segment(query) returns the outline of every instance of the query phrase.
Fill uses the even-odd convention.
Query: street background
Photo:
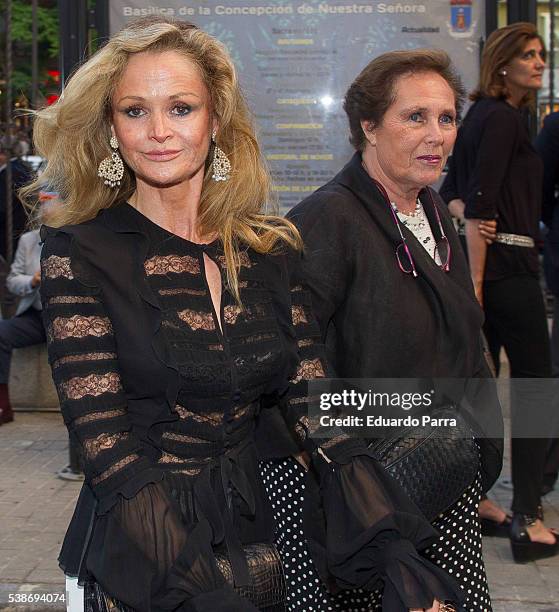
[[[24,593],[51,594],[64,592],[64,576],[57,563],[57,556],[82,483],[62,481],[55,476],[56,471],[65,466],[68,460],[67,433],[60,414],[40,412],[18,412],[14,423],[0,427],[0,609],[19,612],[64,609],[64,602],[50,605],[40,602],[32,604],[9,604],[9,594]],[[559,556],[524,565],[517,565],[513,562],[508,539],[486,538],[484,542],[484,553],[495,612],[555,612],[559,610]],[[559,492],[555,491],[543,499],[546,524],[559,528]],[[497,484],[490,494],[506,508],[510,505],[510,492]],[[508,458],[503,474],[508,475]]]

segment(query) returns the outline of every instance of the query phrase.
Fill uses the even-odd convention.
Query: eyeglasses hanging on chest
[[[401,241],[396,248],[395,253],[397,262],[401,271],[407,274],[411,274],[416,278],[418,275],[414,260],[407,243],[406,238],[402,231],[402,225],[391,203],[387,193],[383,185],[374,179],[372,179],[375,184],[381,193],[389,209],[399,234]],[[431,204],[435,213],[440,237],[436,240],[434,252],[434,259],[438,266],[445,272],[449,272],[450,268],[451,250],[448,239],[445,234],[438,209],[429,190],[426,189]]]

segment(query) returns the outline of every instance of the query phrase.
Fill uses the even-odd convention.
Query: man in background
[[[8,385],[12,350],[45,342],[46,338],[41,315],[42,308],[39,290],[41,280],[40,269],[40,257],[41,249],[39,231],[38,229],[23,234],[20,238],[10,272],[6,280],[6,286],[11,293],[21,298],[14,317],[0,321],[0,425],[13,421],[13,411],[10,403]]]
[[[542,128],[536,140],[536,148],[544,163],[543,193],[542,206],[542,219],[548,229],[544,250],[544,270],[547,287],[554,296],[554,308],[551,338],[552,364],[552,373],[554,377],[559,377],[559,200],[556,195],[559,187],[559,112],[554,112],[546,117]],[[552,439],[546,462],[542,494],[550,492],[554,487],[557,480],[559,468],[559,439]]]
[[[11,204],[13,213],[12,232],[15,250],[17,241],[24,230],[27,222],[27,215],[17,195],[17,191],[23,186],[31,181],[33,174],[31,167],[21,159],[17,157],[12,157],[10,161],[12,172],[12,195]],[[5,151],[0,151],[0,255],[8,265],[6,247],[6,177],[7,155]]]

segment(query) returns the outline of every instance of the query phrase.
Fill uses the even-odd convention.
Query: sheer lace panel
[[[306,434],[308,435],[322,427],[321,424],[321,415],[310,415],[312,416],[307,415],[302,415],[299,419],[299,421],[306,429],[308,433]],[[336,431],[341,434],[342,430],[337,427]]]
[[[61,389],[67,398],[73,400],[80,399],[88,395],[93,396],[98,396],[105,393],[116,393],[122,390],[120,376],[115,372],[111,372],[104,374],[91,374],[85,377],[74,377],[67,381],[60,383]]]
[[[196,461],[197,465],[192,465],[191,461],[187,458],[182,458],[170,453],[164,452],[158,460],[159,464],[176,465],[177,467],[171,470],[171,473],[176,474],[181,474],[191,476],[195,476],[199,474],[205,466],[199,464],[207,462],[200,460]],[[181,468],[177,468],[180,464]]]
[[[70,280],[74,278],[70,263],[71,261],[69,257],[61,257],[56,255],[52,255],[42,261],[42,269],[46,277],[50,279],[54,279],[60,277],[64,277]]]
[[[299,348],[303,348],[306,347],[311,346],[314,344],[314,340],[311,338],[306,338],[302,339],[299,339],[297,343]]]
[[[112,325],[109,318],[100,316],[74,315],[70,317],[56,317],[52,322],[52,328],[51,333],[55,340],[63,340],[69,338],[83,338],[89,336],[94,336],[98,337],[113,333]]]
[[[304,402],[306,402],[310,405],[318,405],[320,402],[320,395],[306,395],[305,397],[301,398]]]
[[[254,404],[250,403],[236,409],[233,414],[233,418],[234,420],[238,420],[246,416],[252,408]]]
[[[179,318],[190,326],[192,330],[197,330],[202,329],[208,331],[214,330],[215,326],[212,314],[210,313],[199,312],[189,309],[185,309],[177,313]]]
[[[73,362],[93,361],[106,360],[113,360],[117,358],[116,353],[104,352],[90,352],[92,353],[87,353],[72,355],[65,356],[58,359],[52,364],[53,370],[65,364]]]
[[[309,419],[307,415],[301,415],[295,423],[294,422],[293,430],[299,442],[304,443],[308,439],[309,435]]]
[[[178,413],[181,419],[193,419],[193,420],[201,423],[204,422],[209,422],[217,425],[221,423],[223,418],[223,412],[213,412],[201,414],[192,412],[180,404],[176,404],[175,407],[176,412]]]
[[[126,409],[122,408],[121,409],[117,409],[99,412],[91,413],[85,415],[74,420],[74,426],[80,426],[92,422],[102,420],[110,419],[126,415],[127,413]]]
[[[238,341],[243,344],[247,344],[256,343],[264,341],[272,340],[276,338],[276,333],[260,333],[258,334],[252,334],[247,336],[243,338],[239,338]]]
[[[304,443],[306,441],[307,437],[307,432],[304,427],[302,427],[299,423],[295,424],[293,431],[297,439],[300,443]]]
[[[158,460],[159,463],[169,464],[170,463],[184,463],[184,459],[172,454],[162,451],[162,455],[161,456]]]
[[[175,469],[170,471],[174,474],[180,474],[190,476],[195,476],[199,474],[202,470],[202,468],[186,468],[182,469]]]
[[[158,293],[163,296],[172,295],[184,295],[182,294],[191,295],[202,296],[206,295],[206,289],[177,288],[173,288],[171,289],[159,289]]]
[[[246,252],[241,252],[239,256],[240,263],[241,267],[251,268],[253,264],[249,256]],[[225,268],[227,267],[226,259],[224,255],[217,256],[217,258],[222,267]]]
[[[240,288],[261,289],[265,289],[266,285],[262,280],[256,279],[247,279],[240,282],[239,285]]]
[[[296,383],[302,380],[311,380],[316,378],[320,378],[325,376],[324,370],[320,358],[303,360],[302,360],[299,365],[296,376],[292,382]]]
[[[252,262],[249,256],[246,252],[241,252],[240,255],[240,260],[241,266],[248,267],[246,268],[251,268],[252,266]]]
[[[128,437],[128,433],[120,432],[121,433],[109,434],[101,434],[95,438],[91,439],[86,439],[83,443],[83,448],[87,459],[95,459],[100,452],[114,447],[115,445]]]
[[[261,304],[255,304],[249,308],[249,317],[252,318],[263,318],[267,315],[267,311],[265,307]]]
[[[199,350],[202,345],[203,350],[214,351],[223,351],[224,347],[220,343],[210,344],[206,344],[205,341],[199,341],[197,342],[193,339],[184,339],[179,333],[169,335],[169,342],[174,349],[185,350]],[[167,319],[163,319],[162,324],[163,327],[169,330],[178,332],[183,328],[182,324],[178,324],[175,322]]]
[[[304,323],[308,323],[307,315],[303,306],[301,305],[292,305],[292,321],[294,326],[296,326]]]
[[[199,261],[191,256],[168,255],[166,256],[158,255],[147,259],[144,263],[144,267],[147,275],[164,275],[170,273],[181,273],[200,274],[200,269]]]
[[[172,473],[180,473],[188,475],[196,475],[209,463],[214,459],[210,457],[198,458],[181,457],[174,454],[162,451],[162,456],[158,459],[158,463],[163,464],[171,464],[177,466],[172,471]]]
[[[92,480],[92,485],[95,486],[113,475],[131,463],[139,459],[139,457],[135,452],[125,457],[114,464],[98,476]]]
[[[174,330],[179,330],[181,326],[179,325],[174,321],[167,318],[162,319],[162,326],[169,329]]]
[[[306,396],[296,396],[289,399],[289,404],[291,405],[295,405],[305,403],[308,401]]]
[[[343,433],[337,436],[323,441],[320,446],[322,449],[326,451],[334,447],[340,443],[349,439],[350,439],[350,435]]]
[[[192,443],[199,443],[206,444],[209,442],[201,438],[175,432],[163,432],[162,439],[172,440],[177,442]]]
[[[47,303],[48,305],[55,304],[66,304],[89,303],[97,303],[100,301],[94,297],[88,296],[71,295],[67,296],[55,296],[48,298]]]
[[[224,307],[224,319],[227,324],[234,325],[238,317],[242,313],[242,308],[237,305],[228,305]]]

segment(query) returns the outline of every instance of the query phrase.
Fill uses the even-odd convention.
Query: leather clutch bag
[[[262,612],[284,612],[286,597],[286,585],[283,566],[278,552],[274,545],[263,543],[257,543],[243,546],[248,563],[251,584],[247,587],[234,587],[239,595],[249,600]],[[217,553],[216,558],[218,567],[227,582],[233,586],[233,575],[230,562],[226,553]]]
[[[375,439],[368,445],[375,457],[400,485],[430,522],[455,503],[474,480],[479,468],[479,450],[469,426],[455,408],[449,406],[434,410],[430,416],[439,419],[454,419],[457,425],[425,426],[410,427],[400,430],[390,438]]]

